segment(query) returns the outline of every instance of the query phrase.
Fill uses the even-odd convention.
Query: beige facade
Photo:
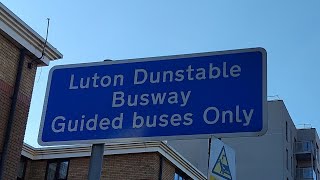
[[[293,122],[287,109],[283,101],[278,100],[268,102],[268,130],[265,135],[258,137],[248,137],[222,138],[222,141],[230,146],[235,150],[236,156],[236,168],[237,180],[308,180],[319,179],[319,144],[320,146],[319,139],[315,128],[309,128],[297,129]],[[203,173],[207,173],[208,154],[203,154],[199,155],[196,151],[201,151],[209,147],[209,139],[204,139],[200,140],[191,140],[169,141],[167,142]]]

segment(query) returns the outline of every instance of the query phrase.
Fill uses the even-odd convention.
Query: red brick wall
[[[159,175],[160,163],[160,156],[156,153],[140,153],[138,154],[128,154],[108,156],[104,158],[104,162],[102,174],[102,179],[109,180],[119,179],[134,180],[158,180]]]
[[[89,157],[84,157],[86,158],[74,158],[70,160],[69,165],[68,176],[68,180],[76,180],[87,179],[88,174],[89,164],[90,160]]]
[[[26,55],[23,70],[21,82],[20,89],[18,96],[17,105],[12,123],[12,131],[8,145],[9,150],[7,155],[7,159],[5,159],[4,174],[4,179],[8,180],[12,179],[16,179],[18,164],[20,159],[26,125],[30,104],[36,70],[36,68],[30,69],[27,68],[27,63],[32,60]],[[0,33],[0,153],[2,153],[2,149],[7,126],[14,87],[16,78],[20,52],[18,47],[17,47],[2,35]]]
[[[175,169],[174,165],[169,161],[167,159],[163,158],[162,171],[162,180],[172,180],[174,179]]]
[[[102,172],[101,179],[106,180],[123,180],[121,179],[130,180],[159,180],[160,160],[160,153],[136,153],[134,154],[129,154],[115,155],[105,156],[104,159]],[[68,180],[86,180],[88,172],[89,167],[90,157],[83,157],[81,158],[71,158],[69,164],[68,176]],[[40,161],[33,161],[28,163],[26,170],[25,179],[28,180],[33,180],[44,179],[46,171],[47,161],[42,160]],[[174,178],[175,168],[173,164],[167,160],[168,159],[163,158],[162,171],[162,180],[173,180]]]
[[[30,159],[27,163],[27,165],[25,175],[25,180],[44,180],[45,178],[46,168],[47,164],[47,160],[31,161]]]

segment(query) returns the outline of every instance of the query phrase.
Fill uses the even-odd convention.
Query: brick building
[[[164,142],[156,141],[149,142],[129,143],[118,143],[105,145],[104,158],[101,179],[112,180],[124,179],[129,180],[189,180],[194,179],[205,180],[207,176],[202,173],[183,157],[175,150]],[[88,173],[91,150],[91,146],[87,145],[34,148],[25,144],[22,151],[22,156],[18,175],[18,179],[33,180],[51,180],[56,179],[81,180],[87,179]]]
[[[48,65],[50,61],[62,58],[62,54],[48,43],[46,43],[46,47],[44,53],[42,53],[45,40],[2,4],[0,2],[0,179],[16,179],[17,171],[22,149],[24,136],[28,115],[36,70],[38,66],[44,66]]]

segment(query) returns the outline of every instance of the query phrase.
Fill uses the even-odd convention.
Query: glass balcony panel
[[[315,172],[312,167],[307,167],[309,168],[297,168],[296,171],[296,179],[299,180],[316,180],[316,176]]]
[[[296,142],[295,145],[295,153],[311,153],[313,148],[313,145],[311,141],[303,141],[299,142]]]

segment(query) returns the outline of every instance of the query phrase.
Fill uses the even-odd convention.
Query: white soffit
[[[30,27],[25,23],[5,6],[0,2],[0,30],[19,44],[25,48],[36,57],[41,57],[43,46],[45,39],[43,38]],[[47,41],[47,45],[46,47],[44,56],[41,60],[45,65],[49,65],[49,61],[60,59],[64,56],[55,48],[49,43]]]

